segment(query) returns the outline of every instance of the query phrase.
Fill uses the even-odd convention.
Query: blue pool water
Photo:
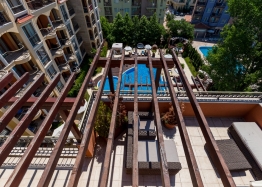
[[[204,56],[205,57],[207,57],[208,53],[208,51],[212,49],[212,47],[204,46],[200,47],[199,48],[199,49],[202,53]]]
[[[145,64],[138,64],[138,90],[146,90],[150,91],[151,89],[151,81],[150,77],[149,68],[147,68]],[[134,84],[134,71],[135,71],[134,67],[133,67],[123,72],[122,77],[121,90],[134,90],[134,86],[130,87],[126,85],[133,84]],[[108,78],[107,78],[104,86],[104,90],[106,91],[110,90]],[[116,90],[118,79],[118,77],[113,76],[114,83],[114,87]],[[156,68],[153,68],[154,76],[155,78],[156,72]],[[165,83],[164,82],[161,76],[160,83],[161,84]],[[164,87],[160,87],[159,90],[163,90],[165,89]],[[100,84],[100,80],[97,85],[99,88]],[[144,84],[148,84],[148,86],[147,86]],[[144,85],[142,85],[143,83]]]

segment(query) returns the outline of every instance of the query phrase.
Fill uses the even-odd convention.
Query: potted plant
[[[166,113],[162,114],[161,120],[163,124],[167,129],[171,129],[175,128],[176,124],[177,126],[176,116],[174,112],[174,109],[171,103],[169,104],[172,106],[170,106],[168,111]]]
[[[106,140],[107,140],[110,127],[111,119],[112,115],[112,111],[114,98],[114,94],[109,94],[108,98],[112,100],[111,101],[110,107],[105,104],[105,103],[101,101],[99,104],[99,106],[95,120],[94,130],[96,131],[99,136]],[[125,106],[126,105],[122,104],[122,100],[120,97],[119,101],[119,105],[117,113],[116,123],[115,132],[115,139],[123,130],[123,123],[124,125],[127,121],[127,118],[126,113]]]
[[[155,57],[156,50],[153,49],[152,52],[152,57]]]

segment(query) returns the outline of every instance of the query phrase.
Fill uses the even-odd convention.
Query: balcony
[[[105,11],[105,15],[112,15],[112,11]]]
[[[90,22],[86,22],[88,28],[92,28],[92,24]]]
[[[45,40],[46,39],[51,39],[56,37],[56,30],[51,27],[47,27],[49,28],[41,28],[40,31],[41,33]]]
[[[0,79],[4,77],[8,72],[9,71],[1,70],[0,71]]]
[[[219,17],[222,15],[222,12],[216,13],[217,12],[212,12],[212,16]]]
[[[61,56],[65,53],[64,52],[61,46],[57,46],[59,47],[55,47],[50,49],[51,53],[54,58],[57,57]]]
[[[65,55],[68,62],[72,62],[76,60],[76,59],[75,55],[71,54],[67,54]]]
[[[77,33],[78,32],[80,28],[78,24],[79,23],[75,23],[73,26],[75,33]]]
[[[20,42],[19,45],[18,43],[19,49],[12,51],[8,51],[2,54],[2,55],[9,64],[15,63],[16,64],[22,64],[28,62],[31,58],[31,56],[28,50],[25,49],[24,44],[23,46]]]
[[[29,9],[35,11],[47,6],[53,3],[55,3],[55,0],[26,0],[26,2],[28,6]]]
[[[87,7],[83,7],[84,13],[88,13],[89,12]]]
[[[71,66],[70,64],[71,71],[77,73],[77,74],[80,73],[80,69],[77,64],[76,62],[73,62]]]
[[[66,72],[70,70],[70,68],[68,64],[68,62],[65,63],[60,65],[58,65],[58,67],[61,73],[62,71],[62,73],[65,72]]]
[[[79,37],[77,37],[77,39],[79,46],[83,43],[83,40],[81,36]]]
[[[6,14],[2,9],[0,12],[0,26],[2,26],[8,23],[12,23],[11,22]]]
[[[218,7],[225,7],[226,5],[226,3],[222,1],[223,2],[216,2],[215,6]]]
[[[104,2],[104,7],[108,6],[112,6],[111,2]]]
[[[98,35],[98,34],[96,31],[94,35],[95,35],[95,39]]]
[[[197,5],[204,6],[208,3],[206,2],[202,2],[204,1],[200,2],[202,1],[197,1]]]
[[[67,38],[63,39],[62,37],[60,40],[59,38],[60,45],[61,43],[61,48],[68,47],[71,45],[71,41]]]
[[[52,26],[53,24],[54,29],[59,30],[65,29],[66,27],[66,26],[61,19],[60,20],[56,20],[52,21]]]
[[[95,26],[96,24],[96,20],[94,18],[92,21],[92,25]]]
[[[9,1],[7,1],[8,4],[13,13],[14,14],[18,14],[18,13],[26,11],[25,7],[23,5],[20,0],[15,1],[13,0]]]
[[[71,18],[75,15],[75,12],[73,8],[71,7],[69,8],[68,6],[68,11]]]

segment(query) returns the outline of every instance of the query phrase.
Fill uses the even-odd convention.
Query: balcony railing
[[[56,35],[56,33],[55,29],[51,28],[53,27],[48,27],[46,28],[41,28],[40,31],[41,33],[44,38],[48,36],[53,37],[57,36]]]
[[[76,58],[72,53],[70,54],[66,54],[65,56],[67,61],[70,62],[74,61]]]
[[[80,68],[76,65],[71,65],[73,66],[69,66],[71,67],[71,71],[76,73],[80,73]],[[75,64],[76,64],[76,63],[75,62]]]
[[[71,41],[67,38],[59,38],[59,43],[60,41],[61,46],[67,46],[71,44]]]
[[[58,19],[60,20],[56,20],[52,21],[52,24],[55,29],[59,28],[60,26],[61,28],[65,27],[65,24],[64,24],[62,19]]]
[[[104,6],[112,6],[111,3],[112,2],[104,2]]]
[[[96,20],[94,18],[92,21],[93,26],[94,25],[96,24]]]
[[[112,15],[112,11],[105,11],[105,15]]]
[[[19,49],[12,51],[8,51],[2,54],[2,55],[9,64],[10,64],[15,61],[20,62],[18,61],[23,61],[27,59],[29,60],[30,56],[29,52],[25,49],[24,44],[23,46],[20,42],[19,45],[18,43]]]
[[[225,7],[226,5],[226,3],[224,2],[216,2],[216,5],[214,6],[221,7]]]
[[[52,3],[55,3],[55,0],[29,0],[31,1],[27,1],[27,6],[28,4],[29,9],[33,10],[37,10],[46,6],[47,6]]]
[[[7,23],[11,22],[4,11],[0,11],[0,26],[1,26]]]
[[[80,45],[83,41],[82,37],[81,36],[77,38],[78,44]]]
[[[205,2],[197,1],[197,5],[203,5],[201,6],[206,5],[207,2]]]
[[[74,9],[72,8],[68,8],[69,14],[71,16],[73,16],[75,13]]]
[[[59,70],[62,72],[68,71],[70,69],[68,63],[69,62],[65,62],[65,63],[58,65]]]
[[[54,56],[58,55],[62,55],[63,54],[63,50],[61,46],[56,46],[58,47],[54,47],[50,49],[52,55]]]
[[[98,34],[96,31],[94,35],[95,35],[95,39],[98,35]]]
[[[17,0],[16,3],[18,4],[14,5],[11,3],[9,2],[11,1],[7,1],[13,13],[16,14],[25,10],[24,6],[23,5],[20,0]]]
[[[80,27],[79,26],[77,22],[73,27],[74,27],[74,31],[77,32]]]

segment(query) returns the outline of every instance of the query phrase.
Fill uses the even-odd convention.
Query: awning
[[[215,31],[213,30],[207,30],[208,33],[215,33]]]

